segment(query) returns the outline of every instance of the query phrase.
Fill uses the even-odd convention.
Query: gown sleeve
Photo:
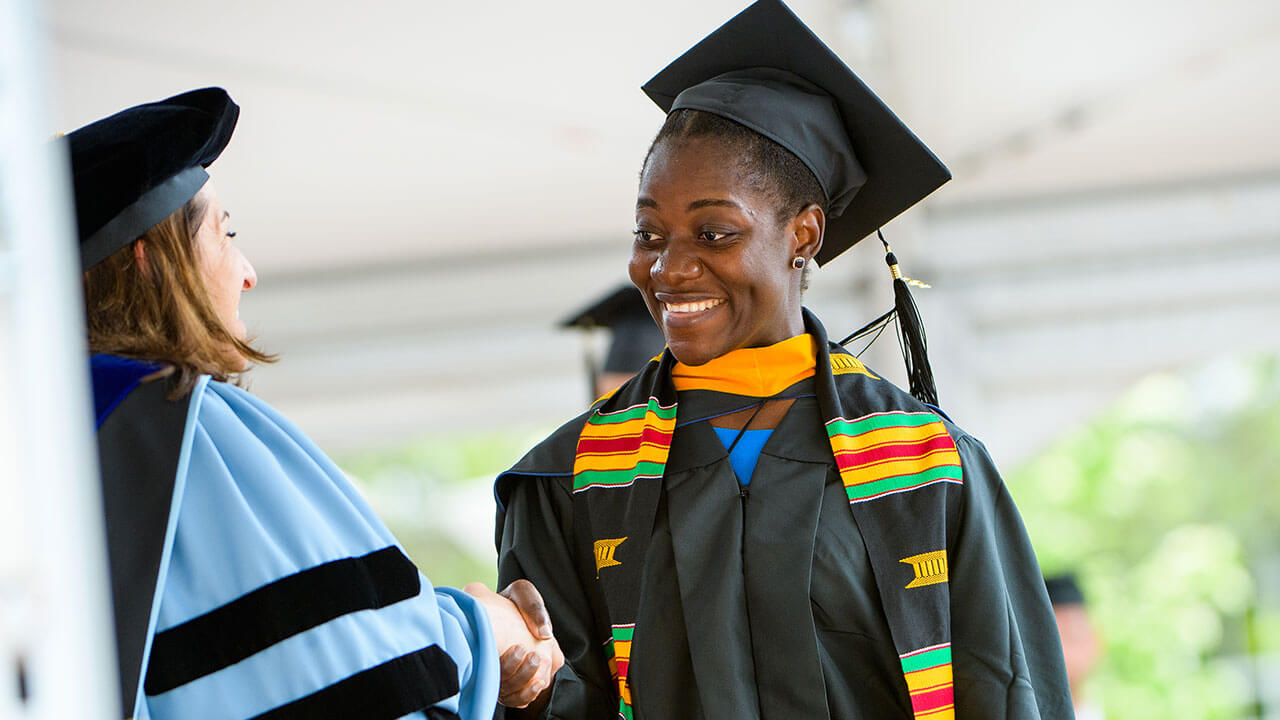
[[[1074,717],[1057,626],[1035,555],[1017,509],[983,444],[963,433],[955,439],[964,467],[965,493],[949,568],[952,599],[952,637],[956,718],[990,720],[1067,720]]]
[[[223,383],[208,383],[188,424],[174,492],[174,509],[163,552],[148,646],[144,650],[143,692],[134,717],[146,720],[270,717],[453,718],[484,720],[492,718],[498,692],[498,656],[487,614],[475,600],[452,588],[433,588],[343,472],[294,426],[259,399]]]
[[[463,718],[488,718],[499,688],[498,660],[489,618],[479,601],[460,590],[450,587],[435,587],[435,597],[441,620],[443,639],[442,646],[458,667],[460,693],[437,707],[456,713]],[[423,576],[424,588],[428,586],[427,579]]]
[[[565,663],[554,679],[550,701],[541,718],[613,718],[617,716],[618,702],[611,686],[604,649],[593,630],[591,605],[572,562],[572,502],[566,479],[522,477],[513,484],[499,528],[499,587],[521,578],[530,580],[543,596],[551,616],[555,636],[566,658]],[[509,711],[507,717],[518,717],[517,712]]]

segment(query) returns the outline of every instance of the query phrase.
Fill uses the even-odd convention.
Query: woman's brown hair
[[[245,370],[235,352],[246,361],[263,363],[274,362],[275,356],[263,353],[229,331],[218,317],[200,273],[196,236],[208,208],[202,195],[197,195],[135,241],[84,273],[84,287],[90,351],[171,365],[174,370],[172,400],[189,393],[202,373],[226,382]],[[143,264],[139,264],[134,246],[143,243]]]

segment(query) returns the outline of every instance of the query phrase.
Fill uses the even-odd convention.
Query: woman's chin
[[[239,373],[248,370],[250,366],[250,361],[237,349],[233,346],[222,344],[220,347],[220,355],[224,365],[228,372],[233,373]],[[243,337],[239,336],[242,342]]]
[[[719,356],[723,352],[718,352],[700,343],[681,342],[676,340],[668,339],[668,346],[676,360],[687,366],[699,366],[707,363]]]

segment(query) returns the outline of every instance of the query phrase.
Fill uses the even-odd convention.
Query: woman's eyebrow
[[[687,211],[691,211],[706,207],[723,207],[740,208],[739,204],[731,200],[720,198],[706,198],[692,201],[687,207]],[[650,198],[642,196],[637,199],[637,208],[645,208],[658,209],[658,203]]]
[[[707,198],[693,201],[688,205],[687,210],[691,211],[706,207],[723,207],[740,208],[739,204],[731,200],[719,198]]]

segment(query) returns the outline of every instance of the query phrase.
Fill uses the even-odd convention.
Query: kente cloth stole
[[[598,629],[619,694],[619,718],[633,718],[628,672],[633,642],[644,642],[636,627],[642,573],[677,415],[677,389],[706,389],[768,397],[809,376],[813,378],[835,461],[850,500],[850,508],[866,546],[911,701],[914,718],[932,720],[954,719],[947,542],[954,536],[963,475],[959,454],[944,424],[933,411],[893,385],[875,376],[843,348],[828,342],[820,323],[805,311],[807,333],[769,348],[733,352],[697,368],[680,367],[668,350],[650,362],[639,375],[598,405],[580,432],[575,459],[573,493],[576,517],[587,519],[575,528],[581,552],[593,555],[597,589],[607,615]],[[767,366],[753,377],[751,367],[759,368],[763,351]],[[740,353],[756,356],[745,364]]]

